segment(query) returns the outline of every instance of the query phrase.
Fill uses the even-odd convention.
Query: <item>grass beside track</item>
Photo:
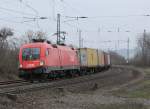
[[[139,98],[150,99],[150,68],[143,68],[145,69],[140,69],[143,70],[145,73],[145,79],[140,82],[141,83],[136,84],[133,86],[128,87],[115,91],[111,92],[113,93],[113,95],[126,97],[133,98]]]
[[[101,105],[97,105],[94,109],[149,109],[147,107],[142,104],[134,103],[125,103],[123,104],[116,104],[104,105],[106,104]]]

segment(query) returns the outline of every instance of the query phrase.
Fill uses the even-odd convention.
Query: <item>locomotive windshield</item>
[[[22,52],[22,59],[25,60],[35,60],[40,58],[40,48],[24,48]]]

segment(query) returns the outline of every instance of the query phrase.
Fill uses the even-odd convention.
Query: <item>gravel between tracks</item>
[[[80,83],[74,84],[58,87],[54,89],[48,89],[40,90],[35,92],[31,92],[17,95],[17,97],[16,98],[10,97],[2,97],[0,101],[0,107],[3,109],[102,109],[100,108],[102,104],[110,105],[108,104],[123,104],[130,101],[131,102],[135,101],[133,98],[133,100],[126,98],[117,97],[110,95],[109,96],[109,91],[113,90],[117,90],[117,88],[126,87],[129,85],[133,85],[136,82],[143,78],[143,74],[135,69],[115,67],[107,71],[100,73],[88,76],[81,77],[69,80],[67,81],[79,81],[84,79],[85,80]],[[143,104],[144,100],[136,100],[136,101],[138,105],[142,103]],[[148,105],[149,102],[147,100],[147,104],[143,105]]]

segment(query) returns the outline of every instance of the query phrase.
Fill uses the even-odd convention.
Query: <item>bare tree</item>
[[[125,64],[126,62],[125,58],[117,53],[113,51],[111,51],[109,52],[111,59],[111,63],[115,65]]]
[[[32,39],[34,38],[34,32],[31,30],[30,30],[26,32],[26,35],[30,43],[31,41],[32,43]]]
[[[139,37],[141,38],[139,38],[137,43],[138,47],[138,51],[134,58],[132,59],[132,63],[137,65],[141,65],[145,66],[150,65],[150,34],[145,32],[144,33],[144,34]]]
[[[3,27],[0,31],[0,46],[2,49],[7,42],[6,41],[6,40],[8,37],[9,36],[13,36],[14,33],[13,33],[12,29],[4,27],[4,29]]]
[[[5,27],[1,29],[0,32],[0,39],[2,40],[6,40],[8,36],[12,36],[14,33],[13,34],[12,29],[8,28],[5,28]]]
[[[9,38],[9,36],[13,36],[14,33],[13,33],[12,29],[8,28],[3,28],[1,29],[0,30],[0,60],[1,58],[0,65],[0,72],[1,76],[5,76],[3,75],[10,77],[8,78],[12,78],[12,76],[16,74],[17,76],[18,58],[18,49],[15,42],[12,42],[15,40],[11,40],[14,38],[12,37],[13,38]],[[8,43],[12,43],[13,44],[15,48],[11,47],[13,46],[10,47]]]

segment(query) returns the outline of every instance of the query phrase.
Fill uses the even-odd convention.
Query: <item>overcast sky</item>
[[[139,35],[143,33],[145,28],[149,33],[150,27],[149,20],[150,22],[150,17],[144,16],[150,14],[150,5],[149,7],[150,1],[148,0],[0,0],[0,27],[9,27],[14,29],[15,36],[19,37],[23,34],[28,30],[36,31],[41,30],[47,33],[49,39],[54,40],[55,36],[51,35],[56,32],[56,17],[57,13],[61,13],[61,30],[66,31],[67,33],[67,43],[71,43],[78,46],[78,33],[77,29],[82,29],[82,35],[84,46],[96,48],[111,49],[116,49],[126,48],[128,44],[124,41],[127,41],[128,37],[130,38],[130,48],[134,48],[136,45],[136,40]],[[33,18],[36,16],[43,16],[49,18],[46,20],[38,20],[32,21],[26,22],[33,19],[27,19],[29,18]],[[79,19],[78,21],[71,18],[66,18],[65,16],[75,17],[78,16],[84,16],[89,17],[86,19]],[[118,40],[122,40],[119,42],[118,44]],[[73,20],[75,21],[68,21]]]

